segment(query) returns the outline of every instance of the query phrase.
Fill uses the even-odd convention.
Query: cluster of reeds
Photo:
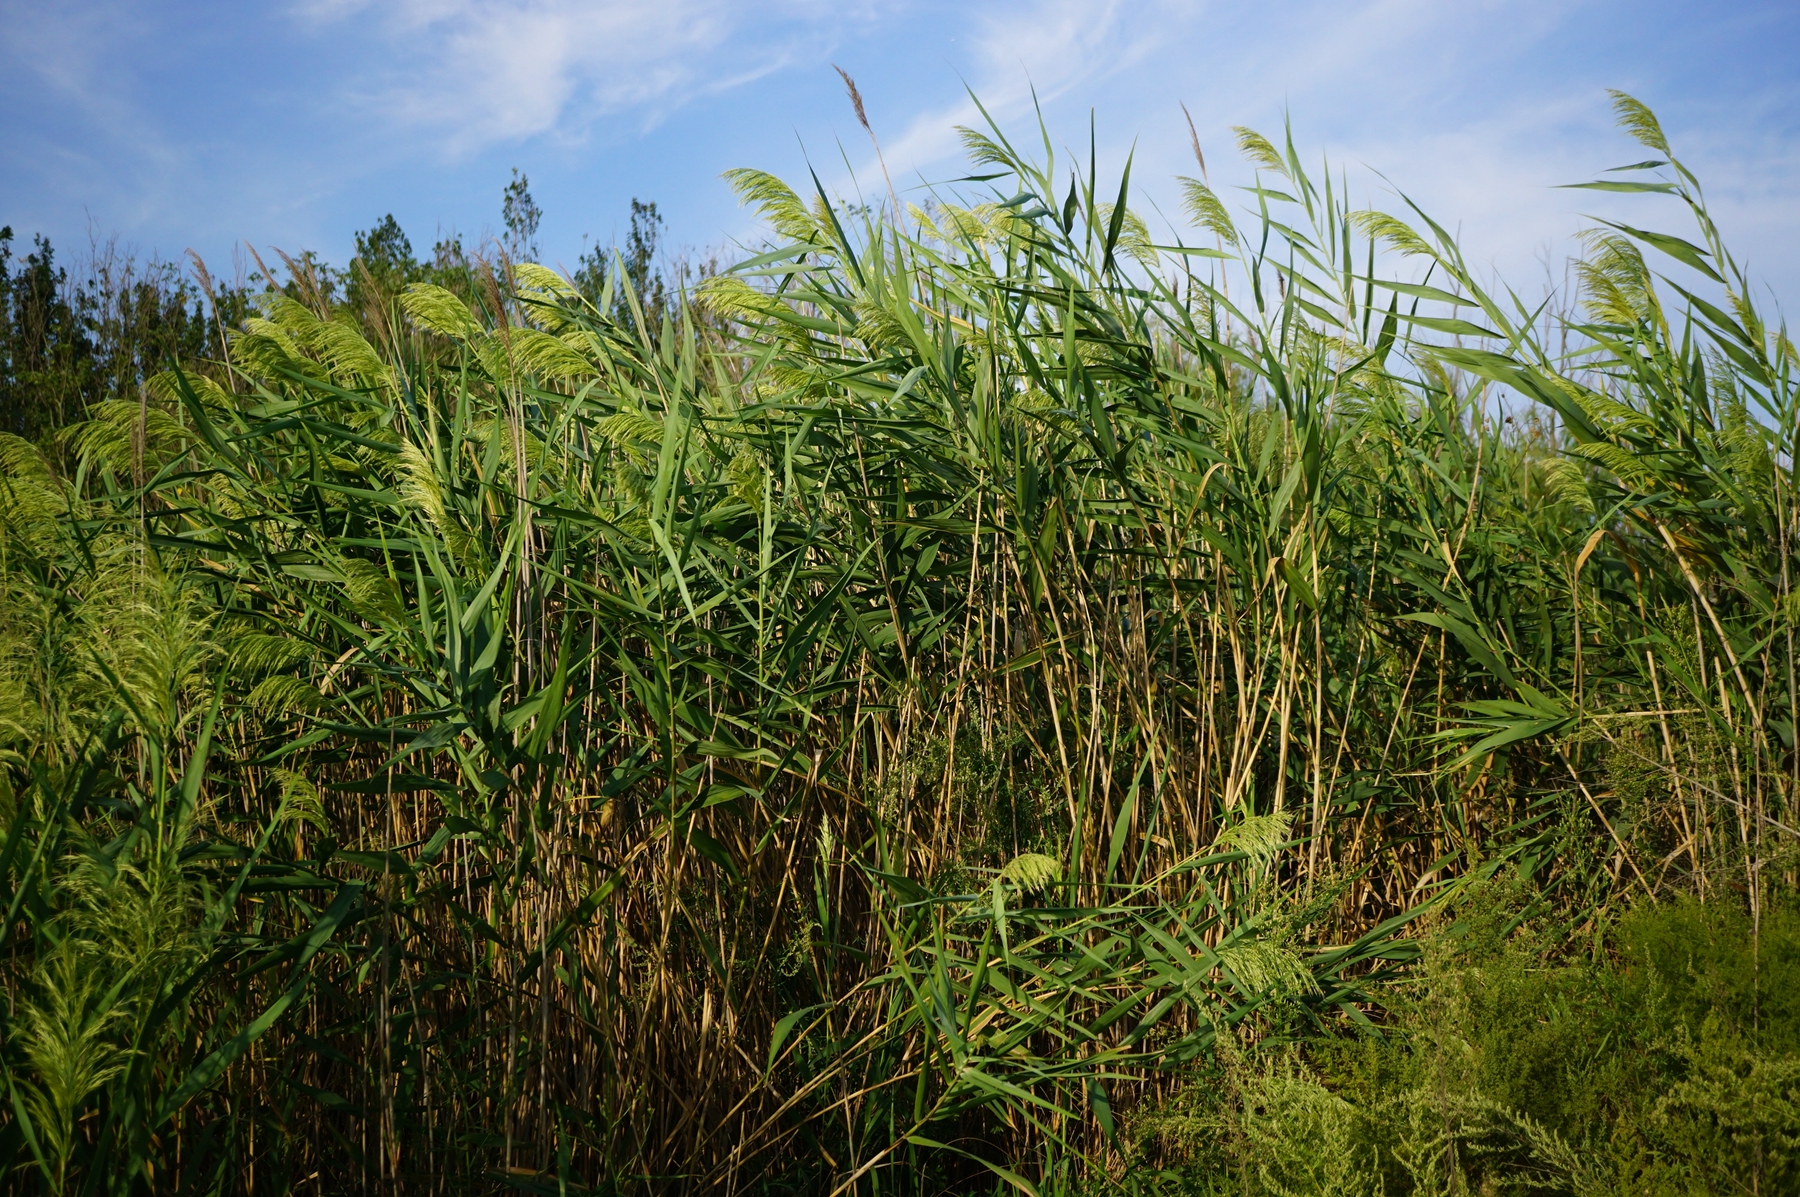
[[[174,370],[67,435],[68,469],[17,437],[2,441],[6,1072],[0,1151],[18,1181],[64,1191],[932,1192],[1101,1186],[1119,1173],[1121,1125],[1223,1040],[1380,1017],[1373,987],[1418,954],[1408,926],[1471,880],[1507,867],[1572,911],[1681,890],[1758,905],[1795,867],[1794,349],[1762,321],[1701,200],[1646,109],[1621,97],[1619,111],[1665,181],[1591,184],[1675,196],[1697,225],[1696,241],[1619,226],[1594,233],[1580,271],[1585,308],[1563,320],[1483,284],[1439,224],[1360,210],[1292,149],[1242,133],[1256,179],[1245,224],[1200,180],[1184,183],[1199,244],[1155,245],[1120,184],[1024,156],[995,129],[966,139],[996,202],[899,212],[850,209],[748,170],[731,178],[770,226],[771,244],[650,323],[617,269],[597,303],[542,266],[506,263],[477,273],[471,299],[415,284],[374,339],[328,303],[272,292],[232,336],[226,381]]]

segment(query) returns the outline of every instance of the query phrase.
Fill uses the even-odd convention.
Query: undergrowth
[[[1580,1197],[1794,1192],[1800,1184],[1800,903],[1788,894],[1762,909],[1759,929],[1741,903],[1683,899],[1631,908],[1612,925],[1569,928],[1541,911],[1535,888],[1496,881],[1472,891],[1421,934],[1425,956],[1410,976],[1385,988],[1383,1020],[1331,1034],[1224,1044],[1211,1064],[1188,1075],[1178,1093],[1137,1113],[1129,1127],[1130,1156],[1117,1187],[1133,1193],[1295,1196],[1559,1193]]]

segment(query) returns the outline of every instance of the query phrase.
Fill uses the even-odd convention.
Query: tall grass
[[[72,473],[8,438],[4,508],[8,1107],[0,1134],[20,1181],[83,1193],[140,1189],[926,1192],[1103,1185],[1124,1166],[1124,1121],[1178,1089],[1185,1071],[1246,1039],[1380,1019],[1382,985],[1421,952],[1411,924],[1503,867],[1582,920],[1678,891],[1759,910],[1794,871],[1793,363],[1648,110],[1620,96],[1626,131],[1658,154],[1656,182],[1592,184],[1674,197],[1697,233],[1600,228],[1579,268],[1584,307],[1559,318],[1481,281],[1438,223],[1354,209],[1327,171],[1246,130],[1253,210],[1243,225],[1202,181],[1184,183],[1197,245],[1161,246],[1097,166],[1029,158],[994,128],[965,136],[993,202],[853,210],[748,170],[730,179],[769,224],[770,246],[651,320],[617,268],[596,301],[541,266],[503,261],[480,267],[468,301],[431,284],[410,287],[373,341],[326,301],[272,293],[234,335],[225,382],[177,371],[70,433]]]

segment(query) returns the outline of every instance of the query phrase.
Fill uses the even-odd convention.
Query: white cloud
[[[969,55],[974,71],[966,81],[988,113],[1009,133],[1027,131],[1021,122],[1034,118],[1033,102],[1049,106],[1082,85],[1095,85],[1139,65],[1192,14],[1195,6],[1176,3],[1127,3],[1122,0],[1039,0],[976,16]],[[949,106],[914,115],[884,151],[893,172],[911,178],[933,166],[942,166],[960,154],[956,126],[982,127],[987,123],[973,101],[965,97]]]
[[[968,81],[1011,138],[1035,145],[1031,85],[1044,105],[1059,155],[1070,138],[1085,166],[1088,109],[1098,110],[1102,179],[1113,178],[1134,142],[1134,207],[1161,198],[1165,215],[1178,219],[1171,175],[1195,172],[1180,102],[1193,111],[1216,184],[1248,183],[1249,171],[1229,152],[1234,124],[1255,126],[1279,140],[1282,113],[1291,111],[1296,144],[1310,172],[1327,152],[1335,173],[1346,170],[1355,202],[1405,211],[1400,191],[1460,235],[1472,261],[1490,265],[1528,296],[1545,282],[1541,258],[1560,263],[1588,212],[1684,233],[1685,212],[1653,200],[1556,189],[1643,154],[1613,128],[1605,87],[1643,89],[1643,98],[1662,107],[1676,149],[1712,185],[1713,211],[1731,241],[1758,247],[1760,275],[1789,293],[1800,276],[1800,239],[1790,202],[1800,171],[1790,129],[1775,132],[1730,104],[1712,110],[1658,95],[1658,69],[1612,59],[1571,65],[1567,56],[1597,4],[1536,1],[1448,6],[1417,0],[1312,1],[1265,7],[1040,0],[979,21]],[[897,184],[961,173],[955,125],[983,123],[967,100],[916,114],[884,148]],[[878,170],[871,156],[856,172],[865,189]]]
[[[150,35],[153,25],[140,10],[117,0],[87,0],[62,4],[0,3],[0,72],[8,76],[9,126],[0,141],[11,160],[0,160],[0,183],[29,177],[35,184],[80,192],[83,206],[109,190],[114,179],[126,168],[159,177],[177,170],[183,162],[178,144],[142,110],[130,72],[121,61],[123,48]],[[68,115],[91,135],[78,138],[57,136],[56,126],[43,118],[49,112]],[[142,192],[129,197],[124,207],[133,214],[144,212],[155,200]],[[0,194],[11,200],[10,187]]]
[[[823,59],[838,32],[864,15],[857,6],[828,5],[822,0],[410,0],[376,7],[367,0],[314,0],[295,11],[308,24],[362,26],[378,38],[384,51],[364,72],[357,103],[369,115],[432,133],[452,152],[469,152],[496,143],[543,135],[577,136],[597,118],[628,112],[647,121],[702,96],[740,86],[798,60]]]
[[[1673,9],[1639,22],[1623,0],[1290,0],[1255,6],[1192,0],[285,0],[274,12],[89,0],[0,0],[0,87],[15,119],[0,125],[0,194],[11,220],[78,235],[89,205],[102,225],[182,246],[214,229],[331,247],[369,210],[393,208],[424,224],[488,209],[468,179],[499,180],[523,143],[551,215],[619,209],[631,193],[664,198],[676,236],[749,231],[714,176],[727,165],[757,165],[805,177],[791,138],[797,135],[831,187],[854,194],[848,172],[827,172],[836,135],[870,199],[886,187],[829,66],[839,61],[857,77],[898,189],[966,172],[954,126],[985,123],[960,88],[965,81],[1021,149],[1037,150],[1034,98],[1042,104],[1059,159],[1086,165],[1089,109],[1096,111],[1103,188],[1135,145],[1133,206],[1176,216],[1171,175],[1194,172],[1180,102],[1192,109],[1217,185],[1249,181],[1230,149],[1232,124],[1278,133],[1286,110],[1309,166],[1326,150],[1360,202],[1394,206],[1400,188],[1463,235],[1470,254],[1535,292],[1539,251],[1559,258],[1586,211],[1675,231],[1680,214],[1649,199],[1552,190],[1629,159],[1633,148],[1611,129],[1603,87],[1624,86],[1653,104],[1708,188],[1729,241],[1753,251],[1752,269],[1787,295],[1800,294],[1800,239],[1790,199],[1800,181],[1799,86],[1770,53],[1792,21],[1765,0],[1737,19]]]

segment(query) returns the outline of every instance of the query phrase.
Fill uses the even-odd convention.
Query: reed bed
[[[1483,280],[1429,216],[1354,209],[1329,170],[1247,130],[1248,212],[1185,180],[1192,244],[1155,244],[1122,176],[1021,151],[997,127],[965,135],[985,202],[855,209],[748,170],[730,179],[768,223],[769,245],[649,319],[618,269],[596,303],[540,265],[478,263],[462,291],[416,284],[365,323],[303,284],[264,294],[217,371],[170,370],[49,445],[1,437],[0,538],[7,1090],[0,1140],[13,1184],[59,1192],[1068,1192],[1131,1183],[1126,1132],[1201,1063],[1248,1041],[1384,1021],[1386,985],[1421,955],[1415,929],[1482,879],[1505,875],[1589,927],[1632,902],[1687,894],[1760,912],[1795,872],[1794,346],[1771,326],[1648,109],[1619,97],[1624,128],[1657,157],[1620,183],[1689,222],[1685,238],[1616,225],[1589,234],[1577,305],[1539,307]]]

